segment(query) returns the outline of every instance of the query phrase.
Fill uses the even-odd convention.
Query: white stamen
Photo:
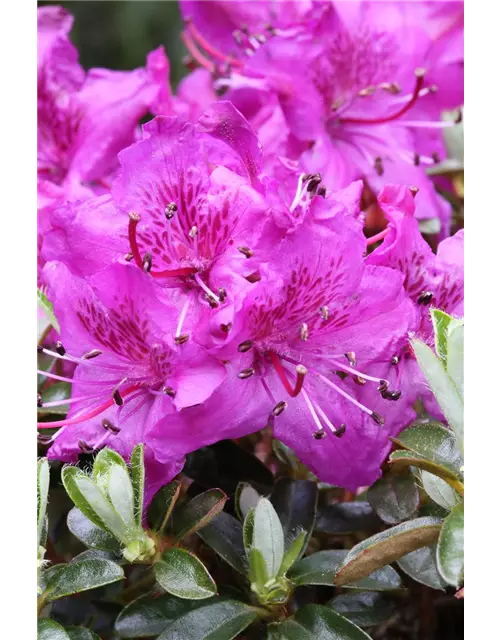
[[[179,337],[181,334],[182,328],[189,308],[191,299],[191,295],[187,295],[186,299],[182,308],[179,318],[176,330],[175,337]]]
[[[207,285],[203,282],[198,273],[197,272],[194,276],[195,281],[197,282],[200,287],[204,290],[206,294],[219,303],[221,302],[218,296],[211,291]]]

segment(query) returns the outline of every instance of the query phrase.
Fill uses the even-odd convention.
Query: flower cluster
[[[430,415],[438,415],[409,345],[409,336],[432,342],[431,306],[463,316],[463,230],[449,238],[450,210],[425,173],[425,166],[444,154],[439,113],[462,104],[460,3],[350,3],[302,2],[273,3],[182,2],[186,28],[181,36],[198,68],[183,80],[175,97],[167,86],[168,62],[160,48],[150,54],[146,68],[130,72],[90,70],[85,77],[68,37],[72,17],[57,6],[39,9],[39,277],[47,291],[60,326],[60,339],[53,348],[42,343],[38,351],[70,367],[41,373],[49,379],[72,383],[70,410],[62,420],[38,423],[38,428],[57,428],[49,439],[49,457],[68,460],[108,445],[127,457],[137,442],[145,442],[150,484],[158,486],[180,471],[185,454],[219,440],[239,437],[268,426],[321,480],[351,489],[374,482],[390,447],[390,439],[413,420],[415,400],[422,399]],[[386,229],[372,238],[364,236],[363,192],[381,190],[376,201],[386,220]],[[436,256],[420,234],[418,220],[439,217],[442,237]],[[156,115],[139,130],[139,121],[147,112]],[[58,406],[38,396],[39,407]]]

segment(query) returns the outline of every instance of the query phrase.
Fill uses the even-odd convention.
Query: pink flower
[[[66,418],[59,421],[38,423],[39,428],[60,428],[50,439],[52,445],[48,455],[56,458],[70,460],[83,450],[91,450],[104,446],[111,438],[113,448],[127,455],[136,443],[145,441],[146,428],[159,418],[188,406],[204,402],[225,378],[225,367],[193,342],[175,337],[175,324],[179,311],[157,298],[158,289],[132,265],[115,264],[86,281],[76,277],[60,262],[46,263],[44,273],[61,327],[61,340],[55,351],[40,348],[48,355],[77,366],[72,379],[52,373],[44,373],[48,378],[72,383],[71,408]],[[39,397],[39,404],[47,407],[69,403],[65,401],[44,403]]]
[[[435,255],[421,236],[415,216],[415,206],[413,197],[407,188],[388,185],[379,193],[378,202],[389,222],[388,229],[382,243],[367,258],[367,264],[389,267],[403,273],[405,289],[413,305],[417,320],[411,332],[434,348],[434,332],[429,311],[433,308],[441,309],[456,317],[463,317],[464,287],[464,231],[460,230],[453,236],[441,242]],[[426,402],[426,408],[433,411],[437,418],[441,415],[434,402],[409,346],[405,346],[400,352],[396,352],[392,373],[389,377],[412,397],[424,396]]]

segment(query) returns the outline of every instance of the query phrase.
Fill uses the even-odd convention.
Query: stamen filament
[[[314,405],[317,411],[320,415],[324,422],[326,424],[333,434],[335,434],[337,430],[333,424],[317,402],[315,402]]]
[[[286,371],[283,367],[278,356],[274,351],[270,351],[269,356],[274,367],[280,379],[286,390],[291,397],[297,397],[303,388],[303,384],[307,369],[301,365],[297,365],[297,376],[294,389],[291,385],[286,374]]]
[[[376,243],[377,242],[384,239],[388,234],[390,230],[388,226],[387,228],[378,233],[373,236],[372,236],[366,240],[366,245],[369,246]]]
[[[178,337],[180,336],[185,319],[190,305],[191,297],[192,296],[188,295],[185,301],[179,317],[178,324],[176,330],[175,336]]]
[[[41,370],[37,370],[37,374],[52,379],[70,383],[75,384],[93,385],[114,384],[120,382],[120,380],[103,380],[99,381],[93,380],[78,380],[57,375],[50,372],[45,371]]]
[[[336,391],[346,399],[356,406],[362,411],[370,416],[373,416],[375,412],[371,410],[359,402],[349,394],[345,391],[332,382],[327,378],[321,374],[313,372],[319,378],[326,384]]]
[[[188,50],[193,59],[206,69],[212,74],[215,70],[215,65],[198,50],[190,36],[186,32],[182,32],[180,36],[184,44]]]
[[[192,21],[187,21],[187,28],[192,39],[196,42],[209,54],[220,61],[225,62],[234,66],[242,67],[244,65],[240,61],[224,54],[217,49],[208,41],[205,38],[198,30],[195,26]]]
[[[87,400],[96,399],[104,395],[107,392],[104,392],[93,395],[81,396],[77,397],[73,397],[66,399],[57,401],[45,402],[44,403],[42,399],[42,407],[45,408],[56,407],[74,403]]]
[[[220,304],[220,300],[218,296],[212,292],[209,288],[202,280],[198,273],[195,273],[194,278],[198,285],[202,288],[205,293],[215,301]]]
[[[303,396],[309,410],[311,414],[318,431],[322,432],[324,429],[322,424],[316,412],[312,402],[309,397],[305,390],[303,392]]]

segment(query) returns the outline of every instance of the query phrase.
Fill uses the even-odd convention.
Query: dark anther
[[[132,253],[128,253],[124,256],[124,260],[127,262],[131,262],[133,258],[133,254]]]
[[[334,433],[334,434],[337,438],[341,438],[344,434],[346,430],[346,426],[343,422],[336,430]]]
[[[175,212],[177,212],[178,208],[176,204],[172,201],[165,209],[165,215],[167,220],[171,220],[174,216]]]
[[[349,375],[345,372],[340,370],[336,371],[335,370],[335,374],[342,380],[345,380],[348,376]]]
[[[261,276],[259,272],[257,271],[256,271],[251,274],[245,277],[246,280],[251,283],[255,283],[261,280]]]
[[[232,326],[232,323],[230,322],[226,324],[222,323],[220,326],[221,331],[222,331],[227,334],[231,330]]]
[[[419,190],[419,188],[415,186],[410,186],[409,189],[410,192],[413,197],[415,198]]]
[[[320,186],[317,191],[317,195],[322,197],[325,198],[326,196],[326,189],[324,186]]]
[[[37,433],[37,439],[40,444],[44,445],[48,445],[52,441],[52,437],[48,435]]]
[[[401,92],[401,88],[398,83],[394,82],[390,83],[381,83],[380,88],[386,91],[387,91],[393,95],[397,95]]]
[[[456,117],[454,121],[455,124],[458,124],[462,122],[463,116],[462,111],[463,110],[459,109]]]
[[[164,394],[165,394],[171,398],[175,398],[176,394],[175,390],[170,386],[164,386],[162,390]]]
[[[440,160],[439,156],[437,152],[433,152],[431,156],[435,164],[439,164]]]
[[[376,172],[378,176],[382,176],[384,172],[383,162],[381,157],[379,156],[375,158],[374,167]]]
[[[243,353],[248,352],[252,347],[253,343],[251,340],[247,340],[239,344],[237,348],[239,352]]]
[[[327,320],[329,317],[329,310],[327,306],[325,305],[324,305],[320,307],[320,313],[323,320]]]
[[[178,336],[177,335],[174,339],[174,341],[177,345],[181,345],[187,342],[189,338],[189,335],[187,334],[182,334]]]
[[[42,345],[37,345],[37,351],[38,353],[42,353],[44,349],[44,346]]]
[[[56,343],[56,351],[59,355],[63,356],[66,354],[66,350],[63,345],[62,342],[58,341]]]
[[[402,393],[400,390],[391,392],[393,391],[384,390],[381,393],[382,398],[387,399],[385,400],[395,401],[399,400],[401,397]]]
[[[299,330],[299,334],[302,341],[307,341],[309,337],[309,332],[308,327],[306,323],[302,323]]]
[[[144,271],[149,273],[151,271],[152,265],[152,255],[150,252],[146,252],[143,258],[143,269]]]
[[[84,440],[79,440],[78,442],[78,446],[81,452],[89,454],[93,452],[95,450]]]
[[[399,356],[396,355],[392,357],[391,362],[392,365],[397,365],[399,362]]]
[[[112,396],[114,401],[117,406],[123,406],[124,402],[124,401],[118,389],[115,389],[113,392]]]
[[[253,256],[253,252],[250,248],[243,246],[237,248],[239,252],[243,254],[246,258],[250,258]]]
[[[42,408],[43,407],[43,403],[41,394],[38,393],[37,396],[37,406],[38,408]]]
[[[419,305],[429,305],[432,300],[433,296],[433,292],[429,291],[425,291],[420,295],[417,301]]]
[[[356,365],[356,361],[355,352],[351,351],[352,352],[346,352],[344,355],[348,361],[351,366],[355,366]]]
[[[325,438],[326,436],[326,434],[324,430],[319,430],[313,433],[313,437],[317,440],[320,440]]]
[[[420,164],[420,156],[419,154],[415,152],[413,161],[415,166],[419,166]]]
[[[218,305],[217,301],[207,294],[206,293],[205,299],[208,303],[211,308],[214,309],[218,307]]]
[[[255,371],[253,368],[247,368],[238,373],[238,377],[241,379],[246,379],[254,375]]]
[[[116,434],[120,433],[121,429],[112,423],[107,419],[103,419],[101,424],[103,428],[111,432],[111,433]]]
[[[321,174],[317,173],[312,175],[309,179],[306,191],[310,193],[315,192],[316,189],[320,184],[322,180]]]
[[[385,421],[384,420],[384,419],[380,414],[376,412],[372,412],[371,416],[374,421],[380,426],[383,426]]]
[[[382,393],[387,392],[388,388],[388,381],[384,379],[381,379],[378,386],[377,391],[381,392]]]
[[[286,408],[287,407],[287,403],[283,401],[279,401],[275,406],[272,411],[272,414],[277,417],[277,416],[281,415]]]
[[[226,288],[219,288],[218,291],[218,296],[221,302],[224,302],[227,296],[227,291],[224,289]]]
[[[367,380],[358,375],[354,375],[353,378],[354,382],[360,386],[364,386],[367,382]]]
[[[86,353],[81,357],[86,360],[95,358],[102,354],[102,351],[101,351],[97,349],[92,349],[92,350]]]

